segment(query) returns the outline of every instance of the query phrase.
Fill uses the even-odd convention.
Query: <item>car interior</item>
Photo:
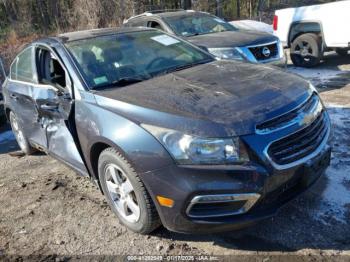
[[[44,84],[52,85],[60,89],[64,89],[66,86],[66,76],[65,71],[57,59],[52,55],[50,51],[42,48],[38,48],[36,53],[36,57],[38,72],[38,79],[39,83]]]
[[[147,23],[147,27],[153,28],[161,30],[163,30],[162,27],[158,22],[154,21],[150,21]]]

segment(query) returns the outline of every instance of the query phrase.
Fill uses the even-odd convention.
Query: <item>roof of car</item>
[[[191,10],[185,10],[181,11],[167,12],[157,13],[153,15],[156,15],[163,18],[166,17],[172,17],[188,15],[195,13],[199,13],[198,12]]]
[[[161,18],[176,17],[191,16],[189,15],[201,13],[207,14],[209,13],[199,11],[189,10],[182,10],[180,11],[174,11],[168,12],[170,11],[161,12],[157,11],[157,12],[152,13],[152,11],[146,12],[142,14],[134,16],[129,18],[128,21],[134,19],[134,18],[147,17],[152,17],[152,16]]]
[[[67,42],[86,39],[95,37],[100,36],[116,34],[121,33],[134,32],[141,31],[154,30],[150,28],[145,28],[121,27],[119,28],[108,28],[94,29],[79,31],[64,33],[57,36],[58,39],[63,42]]]

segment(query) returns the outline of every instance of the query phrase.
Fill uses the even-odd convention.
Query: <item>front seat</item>
[[[105,72],[107,79],[111,82],[115,81],[122,77],[121,70],[122,66],[121,64],[123,57],[119,47],[112,47],[108,49],[105,49],[102,54],[102,55],[104,59],[104,64]]]
[[[95,54],[91,51],[86,50],[81,53],[81,57],[83,70],[90,84],[93,85],[95,84],[94,79],[100,77],[104,75],[103,71],[101,67],[101,63],[97,60]]]

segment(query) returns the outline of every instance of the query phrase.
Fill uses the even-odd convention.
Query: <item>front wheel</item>
[[[31,146],[22,129],[18,122],[17,116],[11,111],[9,114],[9,118],[12,130],[15,136],[17,142],[19,146],[23,153],[29,155],[35,152],[35,149]]]
[[[320,61],[323,55],[321,38],[315,34],[311,33],[307,33],[301,35],[294,39],[291,45],[291,51],[290,49],[292,63],[296,66],[305,67],[313,67],[317,65]]]
[[[108,148],[101,153],[98,162],[98,166],[99,178],[103,192],[107,199],[109,205],[120,221],[123,224],[132,231],[143,234],[147,234],[151,232],[160,225],[159,217],[151,198],[148,193],[138,175],[134,170],[131,165],[118,151],[113,148]]]

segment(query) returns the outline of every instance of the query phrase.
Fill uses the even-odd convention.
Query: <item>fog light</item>
[[[174,203],[174,201],[172,199],[160,196],[157,196],[157,199],[160,205],[162,206],[169,207],[169,208],[173,207]]]

